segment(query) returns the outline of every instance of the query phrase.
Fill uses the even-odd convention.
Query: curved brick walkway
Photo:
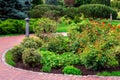
[[[23,70],[17,69],[4,64],[2,60],[2,56],[5,51],[10,48],[16,45],[21,42],[24,37],[25,36],[21,35],[20,36],[4,37],[0,37],[0,80],[120,80],[120,77],[106,77],[90,76],[74,76],[58,74],[59,75],[54,74],[40,73],[34,72]]]

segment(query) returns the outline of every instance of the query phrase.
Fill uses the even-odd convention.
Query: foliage
[[[65,68],[61,71],[65,74],[70,74],[77,75],[81,75],[81,71],[73,66],[68,66],[64,67]]]
[[[67,17],[71,18],[72,19],[76,16],[81,16],[80,12],[79,12],[78,8],[73,7],[69,7],[67,8],[63,8],[63,14]]]
[[[32,0],[33,7],[40,4],[43,4],[43,0]]]
[[[11,34],[17,34],[24,33],[23,21],[19,20],[9,19],[8,20],[2,21],[0,23],[0,35]]]
[[[113,7],[119,9],[120,9],[120,1],[111,1],[111,7]]]
[[[51,70],[51,66],[49,65],[43,65],[41,71],[46,72],[50,72]]]
[[[5,59],[6,63],[12,66],[15,66],[16,64],[13,60],[13,53],[12,55],[11,50],[9,50],[5,55]]]
[[[47,18],[41,18],[38,22],[38,27],[37,25],[34,29],[34,31],[36,35],[37,36],[43,39],[49,35],[51,33],[55,32],[56,30],[56,26],[57,26],[55,21],[53,20],[51,20]]]
[[[36,6],[31,10],[29,14],[30,14],[30,17],[35,18],[40,18],[45,16],[46,18],[47,16],[46,15],[50,12],[51,14],[52,15],[48,14],[51,15],[47,17],[54,16],[52,17],[58,17],[63,15],[63,13],[62,15],[63,11],[62,7],[53,5],[38,5]]]
[[[11,51],[12,56],[13,54],[13,60],[17,62],[21,60],[22,60],[22,54],[24,50],[24,46],[20,45],[17,45],[19,46],[15,46]]]
[[[42,40],[38,38],[34,38],[30,37],[31,38],[26,37],[21,44],[25,47],[28,48],[33,48],[37,49],[41,47],[43,42],[42,41]]]
[[[49,51],[54,52],[60,54],[66,52],[70,51],[69,50],[69,45],[68,44],[69,42],[61,35],[56,35],[50,38],[49,39],[48,45],[47,48]],[[56,45],[56,43],[57,43],[57,44]]]
[[[103,71],[105,72],[101,72],[96,75],[101,76],[120,76],[120,72],[118,71],[111,71],[113,72]]]
[[[0,19],[3,18],[9,18],[22,19],[27,17],[26,11],[31,7],[31,0],[0,0]]]
[[[46,5],[47,4],[54,5],[58,5],[58,1],[60,0],[45,0]]]
[[[34,67],[40,64],[40,61],[41,57],[40,53],[33,48],[29,49],[31,48],[28,48],[24,50],[22,56],[23,64],[29,66]]]
[[[111,8],[107,6],[99,4],[88,4],[86,5],[82,5],[79,9],[81,13],[83,13],[85,17],[89,17],[98,18],[109,18],[111,13],[112,13],[113,17],[113,19],[116,19],[117,15],[117,12]],[[100,1],[101,0],[99,0],[99,1]]]
[[[113,26],[110,24],[108,24],[104,22],[91,21],[87,21],[87,23],[82,24],[82,22],[77,25],[71,29],[71,32],[69,34],[70,39],[72,40],[71,44],[73,45],[72,48],[72,49],[74,52],[75,53],[79,53],[81,56],[81,60],[86,67],[90,69],[97,70],[102,68],[115,67],[119,65],[119,61],[117,57],[116,56],[117,53],[119,54],[120,53],[116,51],[119,51],[119,49],[114,46],[119,46],[120,43],[119,42],[120,37],[118,35],[120,34],[119,31],[119,27],[117,26]],[[75,33],[77,34],[74,34]]]
[[[91,2],[91,0],[76,0],[75,5],[75,6],[79,6],[87,4],[90,4]]]
[[[110,4],[111,0],[92,0],[91,3],[98,4],[104,4],[108,6],[110,6]]]
[[[41,64],[45,66],[50,66],[48,67],[55,68],[60,67],[68,65],[80,64],[81,62],[80,63],[80,59],[79,55],[71,53],[67,52],[69,53],[63,53],[62,55],[56,54],[52,52],[46,51],[41,51],[42,55],[41,53],[42,57]]]
[[[75,0],[64,0],[65,5],[70,7],[73,6],[74,6],[75,2]]]

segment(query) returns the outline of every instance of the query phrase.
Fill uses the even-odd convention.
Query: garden
[[[31,9],[29,9],[27,13],[30,17],[30,33],[35,35],[32,37],[25,37],[25,38],[20,44],[15,46],[6,53],[5,58],[6,62],[10,65],[15,67],[18,68],[35,71],[38,72],[42,72],[60,74],[84,75],[89,75],[112,76],[120,76],[120,25],[119,21],[120,17],[119,12],[119,8],[118,4],[120,4],[120,1],[114,0],[116,1],[104,0],[69,0],[44,0],[46,1],[38,0],[33,0]],[[1,19],[0,24],[0,36],[11,35],[17,34],[17,35],[26,33],[25,32],[25,23],[24,19],[21,18],[25,16],[16,16],[11,13],[10,18],[8,14],[6,14],[3,18],[1,15],[4,15],[1,13],[0,16]],[[64,32],[68,34],[65,36],[60,32]],[[22,13],[19,15],[23,15]]]

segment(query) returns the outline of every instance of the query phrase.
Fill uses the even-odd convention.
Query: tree
[[[97,4],[104,4],[108,6],[110,6],[110,0],[92,0],[91,4],[92,3]]]
[[[43,0],[32,0],[33,7],[34,6],[44,3],[43,2]]]
[[[91,0],[76,0],[75,6],[79,6],[85,4],[90,4],[91,2]]]
[[[64,0],[65,5],[71,7],[69,6],[74,6],[75,2],[75,0]]]
[[[7,18],[11,18],[20,19],[28,17],[27,12],[28,8],[29,10],[31,6],[31,0],[0,0],[0,19],[5,18],[6,19]]]
[[[54,5],[58,5],[58,0],[45,0],[46,5],[47,4]]]

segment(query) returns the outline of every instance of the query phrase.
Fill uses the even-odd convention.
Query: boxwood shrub
[[[117,12],[110,7],[100,4],[86,4],[88,5],[83,5],[79,7],[79,11],[85,15],[85,17],[89,17],[98,18],[109,18],[111,13],[112,15],[113,13],[113,19],[116,19],[117,15]]]

